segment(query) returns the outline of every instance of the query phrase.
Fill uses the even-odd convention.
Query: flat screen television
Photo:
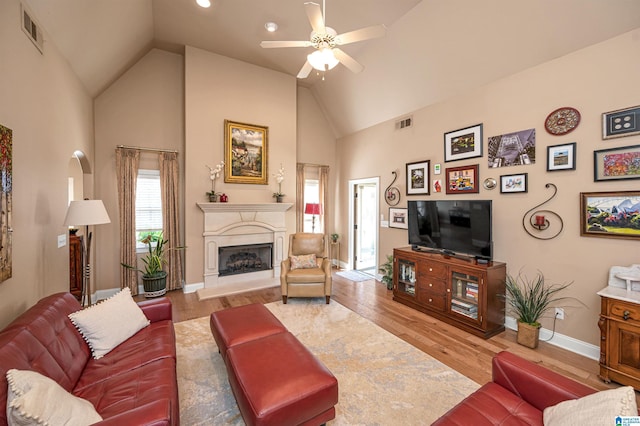
[[[463,255],[473,257],[480,260],[492,260],[492,200],[436,200],[430,201],[408,200],[408,238],[413,250],[432,251],[450,255]]]

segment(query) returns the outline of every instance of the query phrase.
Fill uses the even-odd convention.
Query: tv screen
[[[408,205],[408,227],[409,243],[416,248],[424,248],[448,254],[459,254],[471,256],[481,259],[492,259],[492,208],[491,200],[443,200],[427,201],[409,200]]]

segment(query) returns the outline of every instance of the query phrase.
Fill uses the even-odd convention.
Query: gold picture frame
[[[257,184],[268,185],[268,127],[225,120],[224,144],[225,148],[225,164],[224,183],[230,183]]]

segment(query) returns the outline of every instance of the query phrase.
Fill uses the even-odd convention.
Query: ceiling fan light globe
[[[314,69],[321,71],[326,71],[334,68],[339,62],[335,57],[333,53],[332,49],[324,48],[326,49],[317,50],[307,56],[308,61]]]

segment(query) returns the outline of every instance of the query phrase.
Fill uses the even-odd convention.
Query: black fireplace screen
[[[219,276],[224,276],[254,272],[272,269],[272,253],[273,243],[266,243],[264,244],[258,244],[235,246],[219,247],[218,251],[219,267]]]

